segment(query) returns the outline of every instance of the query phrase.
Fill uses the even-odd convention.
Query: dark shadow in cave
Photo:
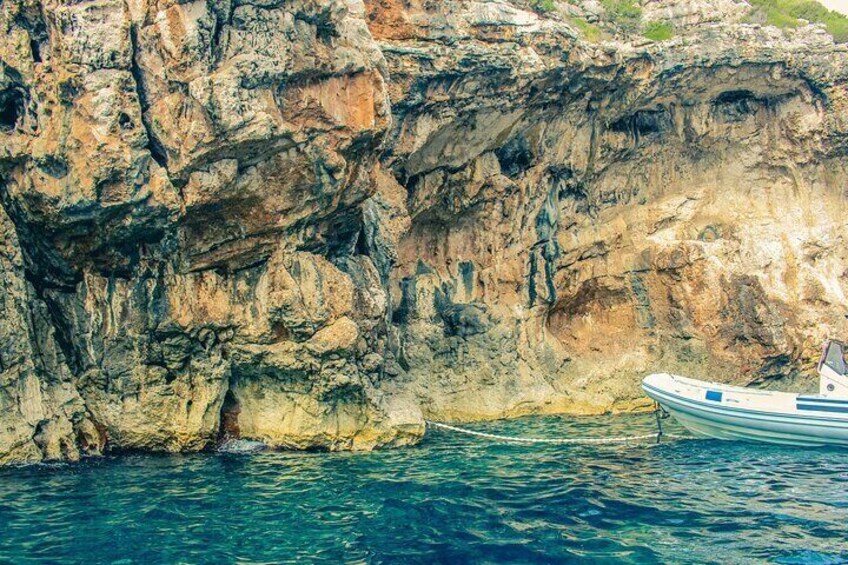
[[[222,444],[228,441],[240,438],[240,429],[238,421],[241,410],[239,403],[232,390],[228,390],[225,396],[220,415],[220,424],[218,438],[218,443]]]
[[[0,131],[8,133],[14,131],[21,121],[25,108],[25,104],[24,93],[18,89],[14,88],[0,93]]]

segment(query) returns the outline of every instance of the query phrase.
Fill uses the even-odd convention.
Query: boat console
[[[820,376],[820,386],[819,395],[827,397],[848,398],[848,363],[845,358],[846,350],[846,344],[836,340],[829,340],[824,343],[822,354],[817,369]]]

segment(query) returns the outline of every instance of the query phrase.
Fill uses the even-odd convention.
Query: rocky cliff
[[[659,368],[744,383],[804,382],[823,337],[846,331],[845,185],[848,178],[848,50],[815,24],[784,31],[750,22],[751,7],[745,1],[646,0],[628,22],[616,19],[609,2],[323,0],[2,0],[0,46],[0,225],[2,229],[0,320],[0,463],[77,458],[110,450],[198,451],[239,436],[286,448],[363,449],[414,442],[424,433],[423,418],[471,420],[543,412],[594,413],[643,406],[637,384],[644,373]],[[655,20],[675,30],[669,39],[648,40],[638,31]]]

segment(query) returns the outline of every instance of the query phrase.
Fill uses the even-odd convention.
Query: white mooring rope
[[[676,439],[683,439],[673,435],[655,433],[630,436],[617,436],[601,438],[525,438],[486,433],[426,420],[427,425],[435,428],[439,428],[464,434],[492,440],[516,443],[531,443],[558,444],[562,445],[571,444],[605,444],[624,443],[649,439],[657,440],[658,436]]]

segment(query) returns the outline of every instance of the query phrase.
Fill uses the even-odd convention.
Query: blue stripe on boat
[[[709,390],[706,393],[706,400],[721,402],[722,400],[722,392]]]
[[[848,399],[841,400],[839,399],[832,399],[816,397],[812,397],[798,396],[797,399],[800,402],[815,402],[819,403],[840,404],[848,406]]]
[[[804,404],[798,403],[796,407],[799,410],[803,410],[818,411],[827,412],[848,413],[848,406],[826,406],[810,404]]]
[[[809,421],[813,425],[831,428],[842,428],[848,425],[848,418],[837,416],[829,417],[825,415],[802,414],[769,412],[744,408],[738,408],[722,404],[718,405],[679,395],[642,382],[642,388],[647,391],[649,390],[660,396],[664,396],[678,402],[708,409],[717,413],[728,413],[742,415],[751,415],[760,420],[771,419],[784,420],[801,420],[805,422]]]

